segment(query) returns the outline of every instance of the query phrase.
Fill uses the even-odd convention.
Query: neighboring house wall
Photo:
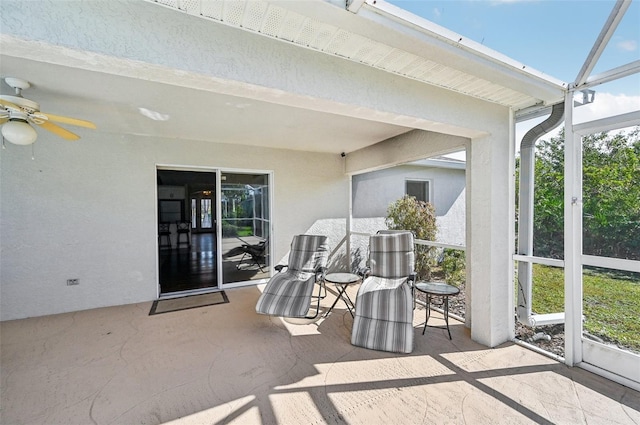
[[[345,202],[319,202],[326,199],[346,199],[348,195],[348,178],[342,173],[343,165],[339,155],[277,150],[218,143],[151,139],[142,137],[115,137],[98,133],[73,144],[42,133],[35,145],[35,159],[31,160],[31,148],[9,144],[1,153],[0,183],[2,228],[0,273],[1,283],[1,319],[5,320],[153,300],[158,296],[158,273],[156,215],[156,163],[201,167],[226,167],[232,169],[272,170],[274,174],[272,211],[276,262],[288,252],[292,236],[317,227],[320,219],[345,217],[349,210]],[[329,243],[335,248],[344,234],[344,226],[338,226]],[[68,278],[79,278],[79,286],[65,286]]]
[[[430,184],[430,202],[435,206],[438,228],[437,241],[441,242],[461,245],[465,245],[465,170],[414,165],[403,165],[353,176],[352,185],[353,213],[354,222],[364,218],[386,218],[388,206],[405,195],[405,180],[428,180]],[[367,230],[374,234],[380,228],[372,228]],[[380,220],[372,222],[375,227],[380,225]],[[364,223],[358,226],[363,227]]]

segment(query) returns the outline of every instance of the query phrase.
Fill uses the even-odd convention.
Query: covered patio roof
[[[442,329],[428,328],[425,336],[419,334],[425,311],[420,308],[415,313],[416,347],[412,355],[400,355],[357,348],[349,344],[352,319],[342,303],[324,320],[294,323],[253,313],[261,286],[226,291],[230,303],[149,316],[151,302],[42,317],[2,322],[2,422],[9,424],[29,423],[102,424],[199,424],[238,423],[266,424],[343,423],[347,424],[472,423],[512,424],[591,423],[637,424],[640,420],[640,393],[578,368],[571,368],[510,342],[491,349],[470,341],[469,332],[462,323],[452,321],[452,341]],[[336,293],[331,289],[323,304],[323,312],[332,302]],[[442,324],[442,316],[436,315],[431,324]]]
[[[389,104],[362,105],[347,95],[350,90],[377,90],[376,82],[362,73],[368,68],[516,110],[556,103],[563,99],[565,84],[382,1],[353,2],[347,10],[343,1],[310,0],[302,1],[153,1],[145,2],[90,2],[72,12],[58,2],[36,2],[8,1],[2,3],[1,76],[15,76],[30,81],[34,85],[23,94],[38,101],[45,112],[79,117],[95,122],[99,132],[210,141],[215,139],[245,145],[336,153],[358,150],[414,129],[426,130],[473,138],[484,135],[488,130],[475,122],[462,123],[454,116],[428,117],[406,114]],[[260,43],[253,43],[244,54],[248,63],[239,63],[220,50],[238,30],[259,38],[353,62],[350,72],[362,74],[362,80],[371,82],[369,88],[343,87],[338,73],[332,88],[314,88],[314,76],[306,74],[307,81],[277,83],[273,77],[278,70],[269,68],[261,61]],[[103,16],[119,25],[103,26]],[[346,95],[342,98],[332,90],[339,90]],[[69,24],[58,24],[73,18]]]

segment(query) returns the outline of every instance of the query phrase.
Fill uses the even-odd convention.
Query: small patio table
[[[448,319],[449,317],[449,305],[448,301],[450,296],[456,295],[461,291],[457,287],[441,282],[433,282],[421,281],[416,283],[415,288],[420,291],[426,294],[427,298],[426,307],[426,318],[422,334],[424,335],[427,326],[445,329],[441,326],[427,325],[430,314],[431,298],[434,296],[442,297],[441,306],[443,304],[444,318],[450,341],[452,339],[449,327]]]
[[[352,273],[330,273],[325,276],[325,282],[336,284],[336,287],[340,286],[337,297],[334,302],[328,310],[324,317],[327,317],[341,298],[352,316],[354,316],[355,305],[346,292],[347,287],[360,281],[360,276]]]

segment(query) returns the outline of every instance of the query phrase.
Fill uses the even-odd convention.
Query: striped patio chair
[[[357,294],[355,303],[356,307],[351,339],[353,345],[376,350],[404,353],[410,353],[413,349],[413,283],[415,279],[414,266],[414,241],[413,234],[409,232],[380,233],[370,236],[369,249],[369,269]]]
[[[318,315],[321,296],[329,253],[326,236],[314,235],[296,235],[293,239],[287,265],[279,265],[274,268],[278,271],[268,282],[256,305],[256,313],[284,317],[307,318],[314,318]],[[314,315],[309,315],[312,298],[317,298],[317,304]],[[319,288],[317,296],[313,296],[313,288],[317,282]]]

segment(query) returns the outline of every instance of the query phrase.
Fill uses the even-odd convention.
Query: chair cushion
[[[356,298],[356,309],[352,331],[351,340],[352,344],[370,349],[403,353],[410,353],[413,349],[413,301],[411,289],[407,283],[407,278],[388,279],[375,276],[370,276],[362,283]]]
[[[286,317],[304,317],[309,311],[312,293],[315,282],[315,274],[290,270],[275,274],[267,284],[256,305],[256,313],[271,315]]]
[[[376,350],[400,353],[411,353],[413,350],[414,327],[408,323],[396,322],[373,319],[361,316],[356,316],[354,320],[351,342],[353,345]]]
[[[327,237],[320,235],[298,235],[294,237],[291,246],[291,250],[289,255],[288,266],[289,270],[297,270],[307,272],[314,272],[320,267],[325,267],[328,261],[328,256],[329,252],[327,242]]]
[[[393,279],[383,278],[376,276],[370,276],[364,280],[359,289],[356,299],[356,315],[373,319],[388,321],[407,323],[412,324],[413,320],[413,300],[411,288],[407,283],[407,277]]]
[[[413,234],[407,232],[405,233],[379,234],[370,236],[369,251],[369,265],[372,275],[390,278],[406,277],[414,272],[414,260],[415,262]]]

